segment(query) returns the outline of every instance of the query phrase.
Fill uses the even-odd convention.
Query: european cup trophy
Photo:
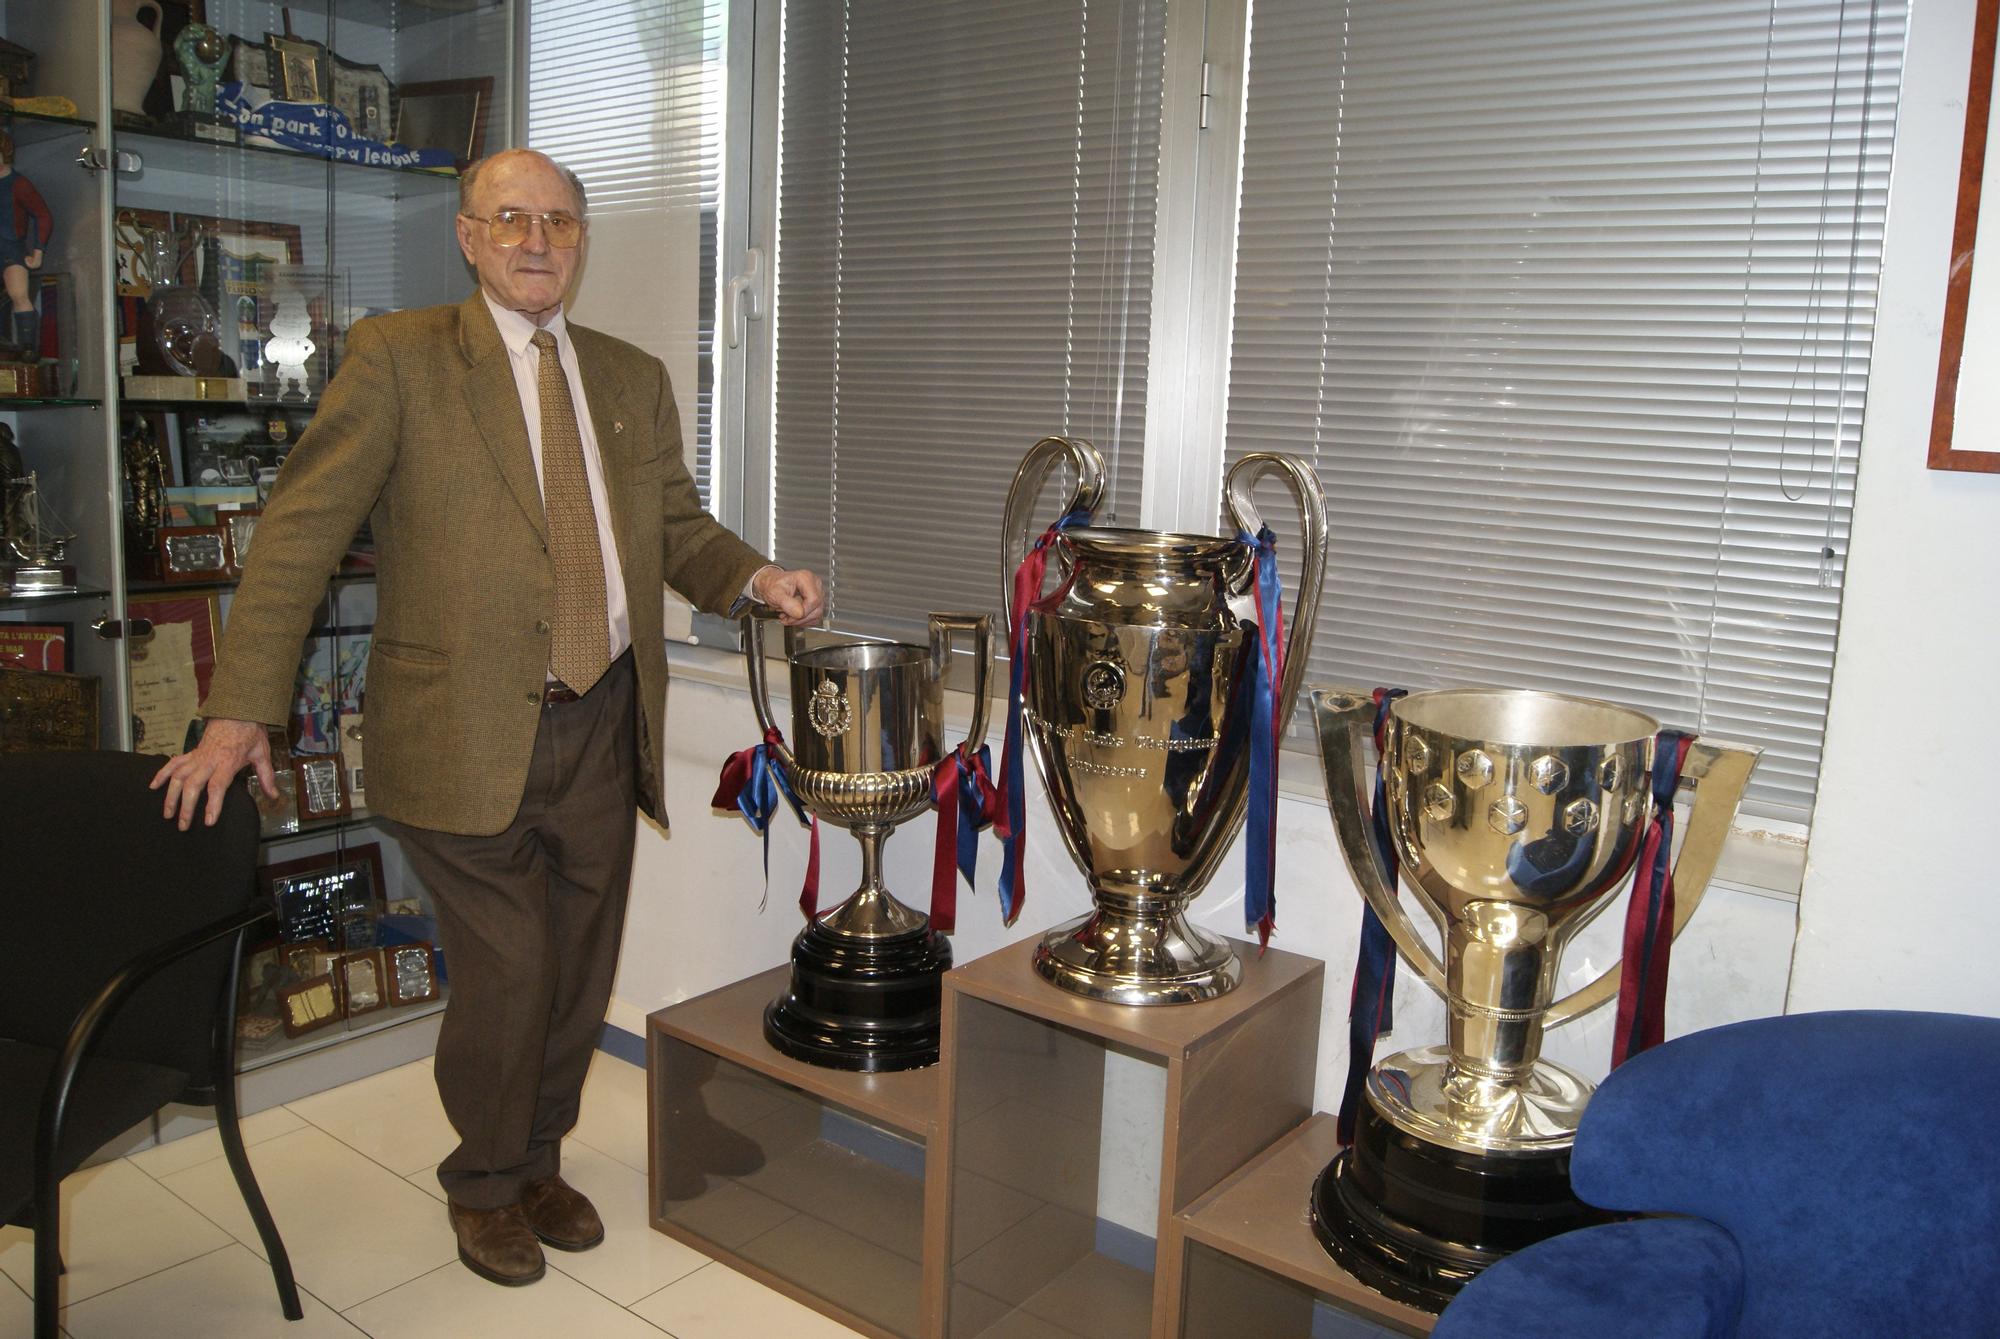
[[[1593,700],[1532,691],[1462,690],[1417,693],[1380,704],[1365,690],[1327,688],[1312,693],[1328,800],[1340,846],[1361,892],[1402,956],[1448,1004],[1448,1043],[1390,1055],[1365,1076],[1351,1143],[1321,1174],[1312,1191],[1311,1218],[1322,1245],[1352,1274],[1392,1297],[1437,1311],[1477,1271],[1513,1250],[1597,1219],[1569,1190],[1569,1154],[1592,1084],[1540,1055],[1544,1032],[1605,1002],[1619,991],[1621,968],[1558,1000],[1554,992],[1565,945],[1612,900],[1629,875],[1673,889],[1671,927],[1661,918],[1658,935],[1678,934],[1706,890],[1759,750],[1662,734],[1658,722],[1636,711]],[[1668,882],[1671,830],[1654,822],[1656,805],[1670,811],[1677,785],[1695,794],[1687,831]],[[1445,961],[1433,954],[1397,899],[1398,865],[1403,882],[1441,934]],[[1380,789],[1364,773],[1363,740],[1375,732],[1380,743]],[[1371,833],[1369,792],[1383,808]],[[1663,999],[1666,939],[1655,984]]]
[[[987,615],[932,614],[929,647],[868,641],[804,649],[795,631],[786,630],[793,724],[788,745],[775,729],[765,678],[763,617],[747,617],[745,645],[754,710],[784,775],[799,800],[821,820],[851,831],[861,844],[862,872],[858,890],[834,909],[813,915],[793,945],[791,987],[765,1011],[764,1034],[774,1049],[809,1063],[846,1070],[891,1071],[930,1065],[939,1057],[941,973],[951,965],[950,943],[925,916],[899,901],[882,882],[881,847],[894,828],[932,805],[934,779],[949,755],[943,745],[943,681],[957,634],[970,634],[975,675],[973,717],[964,753],[976,753],[984,739],[991,621]]]
[[[1239,983],[1243,969],[1227,943],[1194,927],[1185,916],[1243,823],[1253,770],[1271,783],[1264,821],[1251,822],[1250,856],[1268,878],[1274,837],[1276,738],[1296,693],[1314,625],[1326,546],[1323,494],[1310,467],[1288,455],[1256,454],[1238,461],[1225,479],[1224,500],[1237,536],[1164,533],[1089,525],[1103,495],[1102,458],[1088,443],[1050,436],[1030,448],[1010,489],[1003,527],[1003,583],[1012,613],[1014,677],[1002,788],[1008,797],[1008,866],[1000,889],[1010,920],[1020,901],[1021,751],[1031,752],[1067,849],[1089,881],[1093,912],[1046,934],[1034,958],[1037,972],[1058,987],[1094,999],[1138,1006],[1198,1001],[1221,995]],[[1255,482],[1268,475],[1283,481],[1300,509],[1302,538],[1300,588],[1283,638],[1273,546],[1250,497]],[[1052,471],[1067,462],[1078,482],[1062,520],[1031,547],[1027,513]],[[1251,916],[1268,932],[1268,901],[1260,910],[1252,871]],[[1043,562],[1056,570],[1047,594]]]

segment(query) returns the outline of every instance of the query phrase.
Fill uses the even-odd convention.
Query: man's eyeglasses
[[[579,245],[586,225],[580,220],[564,213],[539,213],[516,210],[504,210],[484,219],[464,215],[487,225],[493,243],[502,247],[515,247],[527,241],[533,224],[540,222],[548,246],[567,249]]]

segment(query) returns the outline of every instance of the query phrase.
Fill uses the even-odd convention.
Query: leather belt
[[[583,696],[559,680],[546,681],[543,696],[544,705],[556,705],[576,702]]]

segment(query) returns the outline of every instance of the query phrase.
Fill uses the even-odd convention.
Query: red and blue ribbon
[[[1366,1078],[1372,1066],[1376,1039],[1393,1029],[1393,995],[1398,955],[1388,929],[1373,907],[1364,901],[1364,913],[1350,1002],[1349,1039],[1350,1061],[1337,1120],[1337,1138],[1343,1146],[1352,1142]],[[1376,707],[1374,729],[1377,763],[1370,815],[1370,834],[1374,853],[1392,898],[1399,894],[1399,860],[1391,837],[1386,792],[1386,729],[1392,702],[1406,694],[1406,690],[1377,688],[1374,692]]]
[[[983,745],[974,753],[963,742],[937,766],[931,790],[938,815],[930,912],[932,927],[945,935],[955,931],[956,879],[961,873],[970,888],[974,886],[979,832],[993,825],[1000,813],[1000,797],[990,775],[990,748]]]
[[[1663,1041],[1665,1005],[1675,911],[1672,861],[1674,798],[1694,735],[1666,729],[1657,736],[1651,779],[1652,817],[1643,840],[1623,934],[1623,966],[1611,1063],[1613,1067]]]
[[[1029,642],[1028,625],[1029,606],[1040,596],[1051,546],[1062,531],[1090,522],[1091,512],[1079,507],[1064,516],[1044,532],[1016,569],[1009,611],[1010,690],[999,791],[1001,812],[995,826],[1003,842],[1003,865],[998,890],[1004,923],[1011,926],[1019,914],[1026,890],[1022,863],[1025,841],[1025,756],[1022,745],[1021,715],[1025,696]]]
[[[769,828],[781,802],[788,804],[801,824],[811,827],[810,850],[799,903],[808,920],[816,914],[819,868],[819,838],[817,818],[809,818],[776,757],[783,735],[775,727],[765,730],[764,742],[730,755],[724,762],[710,807],[717,809],[736,809],[763,839],[765,877],[768,885]]]
[[[1254,539],[1245,531],[1238,537],[1254,554],[1257,645],[1252,659],[1249,782],[1245,845],[1246,859],[1245,930],[1255,928],[1261,947],[1266,948],[1275,925],[1275,869],[1278,755],[1283,729],[1281,690],[1284,673],[1284,639],[1281,584],[1277,568],[1275,535],[1268,527],[1261,527]]]

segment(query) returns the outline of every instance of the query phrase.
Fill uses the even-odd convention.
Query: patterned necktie
[[[606,579],[596,515],[590,493],[576,411],[552,334],[543,329],[532,336],[539,355],[538,373],[543,469],[543,499],[556,580],[556,612],[550,654],[550,671],[577,693],[585,693],[603,675],[609,663]]]

